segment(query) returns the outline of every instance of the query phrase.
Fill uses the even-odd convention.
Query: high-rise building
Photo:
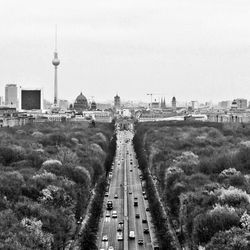
[[[21,105],[20,105],[21,110],[42,110],[43,108],[43,97],[42,90],[41,88],[33,89],[35,88],[24,89],[22,88],[20,93]]]
[[[121,107],[121,103],[120,98],[117,93],[116,96],[114,98],[114,105],[116,109],[119,109]]]
[[[5,89],[5,105],[8,106],[17,108],[18,106],[18,88],[16,84],[6,84]]]

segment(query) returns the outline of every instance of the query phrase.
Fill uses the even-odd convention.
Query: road
[[[112,168],[112,170],[109,175],[109,187],[104,201],[102,218],[100,222],[98,238],[98,249],[107,249],[112,246],[116,250],[140,250],[145,249],[149,250],[152,249],[151,239],[154,238],[154,229],[151,222],[150,212],[145,210],[148,206],[147,200],[145,199],[146,194],[143,195],[142,180],[141,174],[135,154],[132,142],[133,136],[133,132],[124,130],[124,131],[117,131],[117,147],[116,154]],[[108,211],[106,207],[107,201],[112,201],[113,205],[113,209]],[[135,239],[130,239],[129,236],[130,231],[134,231]],[[119,222],[123,222],[122,231],[117,231],[119,226]],[[113,218],[112,215],[113,211],[117,211],[117,218]],[[149,233],[144,233],[144,229],[149,229]],[[122,239],[118,241],[118,235],[122,235]],[[107,236],[107,240],[103,242],[103,236]],[[134,206],[134,201],[137,201],[138,206]],[[139,239],[143,241],[142,244],[138,244]]]

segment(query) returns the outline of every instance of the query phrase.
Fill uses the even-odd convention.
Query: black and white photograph
[[[0,250],[250,250],[250,0],[244,0],[20,0],[0,0]]]

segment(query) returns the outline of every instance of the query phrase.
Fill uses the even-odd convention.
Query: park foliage
[[[21,250],[36,249],[64,249],[69,242],[74,238],[79,226],[77,222],[84,218],[89,201],[94,187],[105,178],[111,159],[107,158],[110,150],[110,141],[113,135],[113,124],[97,124],[95,128],[90,128],[82,123],[45,123],[41,124],[33,124],[17,128],[1,128],[0,133],[0,249],[17,249]]]
[[[169,215],[175,232],[181,245],[193,249],[203,246],[207,249],[250,249],[250,129],[250,125],[195,122],[149,122],[137,124],[135,138],[140,147],[138,158],[144,158],[143,163],[148,170],[160,195],[161,202]],[[166,233],[168,238],[170,229],[166,228]],[[165,238],[160,234],[161,239]]]

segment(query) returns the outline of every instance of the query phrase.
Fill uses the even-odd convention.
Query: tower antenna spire
[[[55,52],[57,52],[57,23],[55,26]]]

